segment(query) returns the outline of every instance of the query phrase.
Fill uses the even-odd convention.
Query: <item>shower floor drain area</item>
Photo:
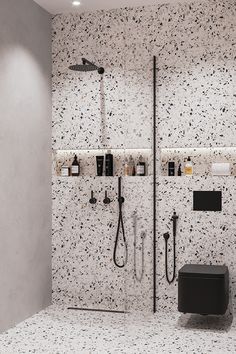
[[[73,311],[68,310],[60,305],[53,305],[16,326],[0,335],[0,353],[8,354],[31,353],[44,354],[49,353],[86,354],[122,354],[148,354],[204,354],[208,353],[215,354],[231,354],[236,353],[236,324],[233,320],[232,326],[226,326],[226,330],[219,325],[213,326],[213,320],[208,319],[208,327],[203,326],[207,318],[200,318],[200,330],[198,329],[199,319],[193,319],[189,315],[184,316],[174,312],[141,313],[117,314],[99,312]]]
[[[97,309],[86,308],[70,307],[68,307],[68,310],[72,310],[85,311],[102,312],[109,313],[117,313],[124,314],[129,313],[125,311],[113,310]]]

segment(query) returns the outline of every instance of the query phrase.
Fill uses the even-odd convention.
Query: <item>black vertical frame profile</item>
[[[153,311],[155,314],[156,310],[156,69],[157,71],[156,64],[156,56],[154,56],[153,59]]]

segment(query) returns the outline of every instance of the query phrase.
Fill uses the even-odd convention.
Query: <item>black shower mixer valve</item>
[[[94,196],[94,194],[92,190],[91,192],[91,199],[90,197],[89,203],[93,205],[97,203],[97,200]]]
[[[104,197],[103,203],[107,205],[111,203],[111,200],[108,196],[108,194],[106,190],[105,192],[105,199]]]

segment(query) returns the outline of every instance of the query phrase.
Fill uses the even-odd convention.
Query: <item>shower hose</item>
[[[114,264],[119,268],[123,268],[127,263],[128,259],[128,248],[125,233],[123,218],[122,210],[122,206],[124,202],[124,198],[121,195],[121,177],[119,177],[118,180],[118,196],[119,212],[118,223],[116,235],[114,250],[113,257]],[[120,265],[117,261],[117,251],[119,239],[120,230],[121,230],[122,236],[123,241],[125,249],[125,253],[124,262],[121,264]]]
[[[177,217],[175,210],[171,219],[171,220],[173,224],[173,274],[171,279],[169,278],[168,269],[168,240],[170,236],[168,232],[163,235],[165,240],[165,270],[167,282],[170,284],[175,280],[176,274],[176,239],[177,227],[177,223],[178,215]]]

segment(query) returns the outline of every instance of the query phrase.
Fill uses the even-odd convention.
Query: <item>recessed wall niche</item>
[[[181,164],[182,170],[183,172],[185,160],[190,156],[193,164],[193,175],[202,176],[212,176],[212,163],[230,163],[231,176],[236,176],[236,147],[223,147],[219,148],[212,147],[210,148],[171,148],[161,149],[161,176],[168,176],[168,161],[175,161],[175,173],[176,177],[179,164]]]
[[[61,176],[61,168],[64,163],[70,167],[73,161],[74,155],[77,155],[80,166],[80,176],[93,177],[97,175],[96,168],[96,156],[105,156],[108,150],[106,149],[94,149],[90,150],[53,150],[52,154],[53,164],[52,163],[53,168],[52,172],[54,176]],[[152,174],[152,149],[110,149],[113,155],[114,163],[114,176],[124,176],[124,170],[125,160],[132,156],[134,160],[135,164],[137,164],[139,156],[142,156],[146,164],[146,175],[148,176]]]

